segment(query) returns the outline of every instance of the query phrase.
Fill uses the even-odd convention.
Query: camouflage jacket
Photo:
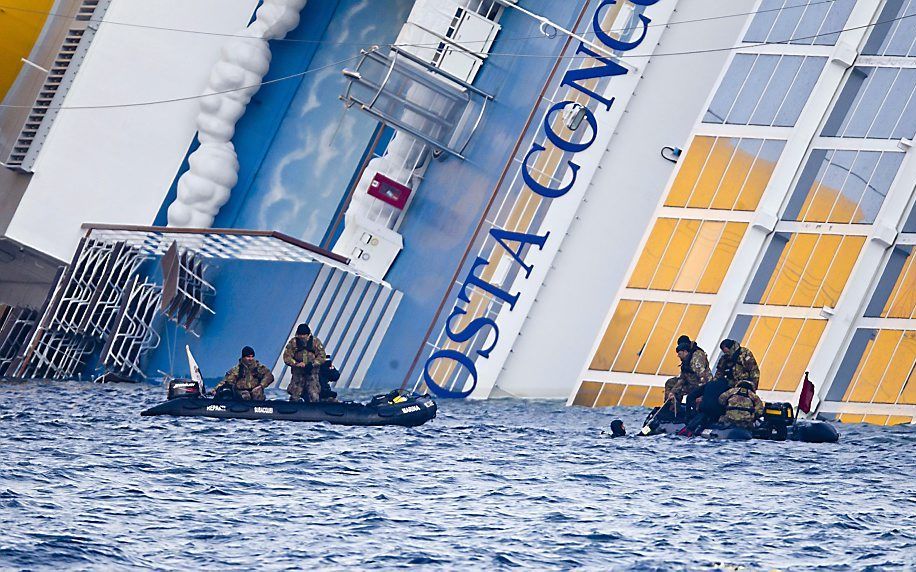
[[[712,377],[711,374],[707,354],[700,348],[694,344],[694,348],[686,362],[682,361],[681,366],[681,371],[674,386],[674,391],[679,394],[684,394],[688,393],[710,381]]]
[[[763,415],[764,411],[764,404],[754,391],[744,388],[739,388],[735,387],[728,390],[719,397],[719,403],[724,407],[726,411],[721,420],[728,423],[741,427],[750,428],[759,417]]]
[[[760,375],[760,371],[753,353],[747,348],[739,346],[737,351],[729,357],[723,354],[717,363],[716,377],[723,377],[729,380],[729,388],[734,388],[738,382],[745,380],[749,381],[753,384],[755,391],[758,387]]]
[[[255,360],[250,368],[239,359],[239,363],[228,371],[217,386],[217,388],[227,385],[232,386],[239,390],[249,390],[256,386],[260,385],[265,388],[269,386],[274,381],[274,377],[271,371],[266,366]]]
[[[283,360],[286,365],[292,367],[294,374],[308,364],[313,366],[312,371],[317,375],[319,366],[327,359],[327,356],[323,344],[314,334],[308,342],[302,342],[296,337],[291,338],[285,347],[283,354]]]

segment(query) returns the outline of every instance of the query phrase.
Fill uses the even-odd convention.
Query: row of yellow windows
[[[845,413],[837,415],[837,420],[844,423],[865,423],[877,425],[887,426],[912,423],[913,418],[909,416],[879,415],[871,414],[856,414]]]
[[[674,375],[679,371],[679,362],[674,351],[676,340],[679,335],[684,334],[695,337],[703,323],[709,310],[709,306],[645,301],[621,300],[618,304],[613,317],[591,362],[590,369],[596,371],[611,371],[632,373]]]
[[[573,401],[573,405],[589,407],[634,406],[656,407],[662,404],[664,389],[656,386],[632,385],[583,381]]]
[[[746,211],[755,210],[768,183],[784,146],[784,141],[698,136],[693,140],[665,202],[664,206]]]
[[[780,306],[820,307],[825,306],[835,307],[861,251],[865,238],[860,236],[852,236],[805,234],[792,234],[784,246],[762,295],[749,297],[748,302]],[[777,236],[770,248],[779,248]]]
[[[899,330],[878,330],[877,335],[868,342],[855,372],[841,401],[850,402],[916,405],[916,332]]]
[[[688,292],[717,293],[747,228],[747,223],[659,218],[658,217],[627,286],[633,288]]]
[[[759,386],[760,390],[794,391],[798,388],[826,325],[824,320],[803,319],[755,316],[751,320],[741,344],[749,349],[754,353],[761,371]]]

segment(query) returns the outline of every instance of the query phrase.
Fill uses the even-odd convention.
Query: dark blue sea
[[[419,428],[366,428],[273,422],[139,417],[140,410],[163,399],[164,391],[156,386],[0,382],[0,568],[40,570],[223,569],[398,569],[495,570],[512,568],[618,570],[916,570],[916,428],[844,425],[839,445],[691,440],[668,437],[609,439],[598,434],[617,415],[635,432],[646,412],[639,409],[588,410],[545,401],[440,402],[440,417]]]

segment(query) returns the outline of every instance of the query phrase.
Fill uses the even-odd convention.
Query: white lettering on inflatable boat
[[[271,407],[254,407],[254,412],[256,413],[273,414],[274,412],[273,408]]]
[[[574,162],[575,155],[587,150],[596,140],[599,128],[599,119],[594,111],[580,103],[582,94],[600,103],[604,113],[609,112],[616,99],[591,90],[590,81],[607,77],[611,82],[615,77],[627,75],[632,70],[603,54],[596,53],[584,44],[580,44],[575,54],[585,54],[602,65],[588,64],[576,69],[568,69],[560,84],[575,89],[579,94],[552,106],[547,112],[541,128],[545,137],[558,149],[572,156],[567,162],[567,173],[554,175],[552,181],[571,180],[564,186],[557,188],[544,185],[533,173],[535,157],[547,151],[544,145],[534,142],[525,155],[519,172],[529,191],[546,200],[560,200],[575,186],[580,165]],[[444,328],[447,339],[455,344],[464,344],[486,329],[490,330],[484,340],[492,339],[488,346],[473,350],[475,355],[468,355],[456,349],[441,349],[431,354],[423,366],[422,377],[428,389],[437,396],[447,398],[464,398],[471,395],[478,383],[477,358],[488,359],[500,340],[500,330],[497,321],[488,317],[460,320],[468,314],[471,299],[469,291],[472,287],[483,291],[507,304],[512,311],[521,296],[521,292],[513,293],[487,281],[481,268],[489,264],[490,260],[479,256],[471,265],[457,295],[457,299],[450,314],[445,319]],[[530,277],[534,265],[525,261],[525,247],[543,249],[551,232],[541,235],[508,231],[494,226],[487,232],[496,243],[524,272],[525,280]],[[611,51],[626,52],[638,47],[645,39],[651,19],[642,13],[638,15],[642,32],[636,40],[629,43],[613,37],[602,27],[607,9],[620,0],[601,0],[593,13],[592,28],[597,40]],[[576,104],[593,133],[587,141],[577,142],[562,138],[554,129],[554,116]],[[451,372],[455,368],[465,368],[471,381],[470,388],[452,391],[433,378],[434,365],[441,360],[454,362],[452,366],[440,369]],[[647,7],[656,4],[662,0],[629,0],[632,5]],[[459,330],[452,327],[457,323],[463,324]],[[514,249],[509,243],[518,243]],[[502,254],[495,259],[504,260]]]
[[[435,404],[431,401],[428,401],[423,404],[423,405],[428,408],[432,407]]]
[[[227,408],[223,405],[211,405],[207,406],[207,411],[214,411],[225,412]]]
[[[406,414],[407,413],[417,412],[421,410],[421,408],[420,407],[416,405],[412,405],[401,409],[401,412]]]

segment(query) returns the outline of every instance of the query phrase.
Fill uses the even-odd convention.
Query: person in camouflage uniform
[[[719,419],[720,423],[747,429],[753,428],[754,422],[764,414],[764,404],[754,391],[752,382],[748,380],[742,380],[734,387],[728,390],[719,397],[719,402],[725,409],[725,414]]]
[[[242,355],[238,364],[229,370],[224,377],[214,389],[214,395],[221,388],[225,386],[232,388],[236,398],[244,400],[261,401],[265,399],[264,391],[274,380],[274,376],[269,369],[254,358],[255,352],[251,347],[247,346],[242,349]]]
[[[299,323],[294,337],[290,339],[284,350],[283,357],[284,363],[291,368],[292,379],[287,389],[290,396],[290,401],[300,401],[304,394],[308,402],[319,402],[321,387],[319,377],[321,364],[325,362],[327,357],[323,344],[317,337],[313,336],[308,325]]]
[[[665,386],[665,397],[666,401],[673,399],[672,408],[681,402],[684,396],[697,390],[709,381],[712,377],[706,352],[701,348],[686,335],[678,337],[676,352],[681,362],[679,375],[666,381]]]
[[[740,346],[735,340],[725,339],[720,344],[722,356],[717,363],[716,377],[723,377],[729,379],[729,388],[735,388],[740,381],[749,381],[752,385],[752,389],[756,391],[759,383],[760,371],[756,360],[752,352],[747,348]]]

